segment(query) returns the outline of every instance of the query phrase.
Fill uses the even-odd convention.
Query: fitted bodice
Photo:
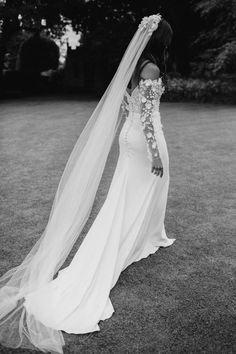
[[[127,102],[126,107],[128,111],[136,113],[141,113],[141,103],[143,102],[144,98],[141,94],[139,89],[139,85],[137,85],[130,95],[126,90],[125,95]],[[163,93],[165,89],[161,78],[157,79],[159,80],[155,80],[154,88],[155,90],[155,97],[152,101],[153,107],[153,112],[159,111],[160,101],[161,96]]]

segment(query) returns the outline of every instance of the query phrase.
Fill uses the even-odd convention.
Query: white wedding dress
[[[159,110],[160,97],[164,90],[162,80],[158,79],[153,81],[143,80],[144,84],[152,89],[152,100],[141,94],[140,85],[135,88],[131,95],[126,92],[124,99],[127,105],[128,113],[119,136],[119,156],[117,164],[107,197],[86,236],[69,266],[60,271],[55,279],[35,291],[26,295],[24,305],[28,313],[35,317],[38,321],[51,328],[77,334],[99,331],[99,321],[109,318],[113,314],[114,309],[109,297],[110,291],[117,281],[122,271],[131,264],[157,251],[159,247],[168,247],[176,240],[167,238],[165,230],[164,221],[169,183],[169,162],[167,148],[163,132]],[[151,172],[150,152],[142,124],[145,120],[145,113],[150,108],[152,108],[152,119],[154,135],[162,161],[164,169],[163,177],[157,176]]]

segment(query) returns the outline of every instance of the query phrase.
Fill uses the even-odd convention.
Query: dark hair
[[[136,66],[138,74],[139,75],[140,67],[143,62],[147,59],[155,64],[159,67],[160,71],[160,76],[163,77],[165,84],[166,82],[166,52],[171,43],[173,35],[173,31],[169,23],[164,19],[162,19],[159,24],[157,29],[153,32],[151,37],[141,55]]]

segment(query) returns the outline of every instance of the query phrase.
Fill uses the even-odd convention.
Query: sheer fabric
[[[133,37],[110,84],[101,99],[77,141],[72,151],[61,178],[52,206],[47,225],[42,235],[20,265],[11,269],[0,278],[0,341],[3,345],[11,347],[24,347],[59,353],[63,352],[62,348],[65,343],[61,332],[44,325],[33,316],[28,314],[23,304],[25,296],[39,289],[52,280],[54,276],[63,264],[75,242],[78,238],[90,214],[94,200],[102,175],[108,155],[118,127],[121,121],[120,107],[128,82],[129,82],[138,60],[150,37],[151,33],[157,26],[160,16],[156,14],[157,20],[151,27],[146,24],[138,28]]]
[[[164,225],[164,220],[169,180],[168,161],[168,153],[163,132],[160,123],[161,118],[158,110],[153,110],[152,117],[155,138],[158,142],[159,150],[165,170],[163,178],[158,178],[150,172],[151,164],[147,157],[146,140],[142,129],[141,114],[134,111],[139,93],[138,86],[130,97],[130,110],[119,135],[119,156],[110,187],[104,203],[92,224],[83,242],[74,256],[69,266],[60,270],[57,277],[36,291],[26,295],[24,304],[29,314],[34,315],[36,319],[48,327],[76,334],[100,331],[99,322],[112,316],[115,309],[110,298],[110,290],[116,284],[121,272],[130,264],[156,252],[159,247],[169,247],[175,240],[167,238]],[[139,102],[140,111],[141,103]]]

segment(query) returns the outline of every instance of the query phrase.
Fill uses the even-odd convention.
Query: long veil
[[[72,151],[60,180],[54,199],[47,225],[42,235],[20,265],[11,269],[0,278],[0,342],[5,346],[16,348],[23,347],[59,353],[64,353],[62,348],[65,343],[61,331],[46,327],[26,311],[24,304],[24,296],[38,289],[51,281],[64,262],[81,232],[90,214],[96,194],[111,146],[121,119],[120,108],[125,91],[139,58],[149,39],[151,34],[149,26],[143,25],[137,29],[125,52],[118,68],[113,78],[99,102],[78,139]],[[156,15],[160,21],[160,15]]]

